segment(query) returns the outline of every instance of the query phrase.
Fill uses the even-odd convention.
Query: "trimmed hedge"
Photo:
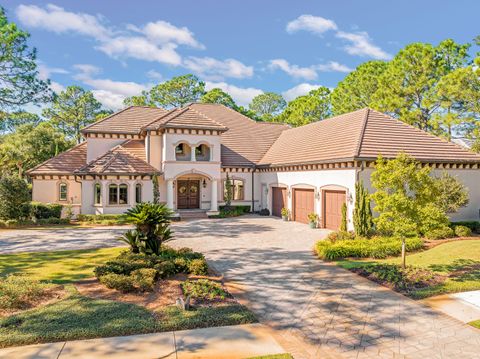
[[[432,240],[436,240],[450,238],[455,237],[455,233],[453,229],[449,227],[444,227],[440,228],[434,229],[424,234],[425,238]]]
[[[373,237],[370,239],[364,238],[348,239],[344,239],[333,242],[329,240],[322,240],[316,243],[315,250],[320,259],[335,260],[351,257],[358,258],[376,258],[380,259],[401,254],[402,239],[391,237]],[[416,237],[406,238],[406,250],[409,251],[417,250],[423,247],[423,241]]]
[[[100,215],[84,214],[77,215],[77,220],[80,222],[84,222],[92,224],[111,225],[124,224],[129,223],[125,214],[104,214]]]
[[[480,233],[480,221],[460,221],[456,222],[451,222],[450,225],[451,228],[454,228],[458,226],[464,226],[470,228],[472,232],[476,233]]]
[[[61,218],[62,211],[63,205],[54,203],[48,204],[43,203],[39,202],[30,202],[30,217],[33,219],[38,219]]]
[[[454,227],[454,229],[455,235],[459,237],[468,237],[472,235],[472,230],[468,227],[460,225],[458,225]]]

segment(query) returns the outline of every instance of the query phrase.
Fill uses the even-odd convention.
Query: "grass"
[[[51,281],[58,284],[62,284],[74,282],[83,279],[93,277],[93,271],[94,267],[114,258],[125,248],[104,248],[100,249],[72,250],[48,252],[26,253],[0,255],[0,277],[12,273],[22,273],[27,274],[33,278],[40,280]]]
[[[424,251],[408,255],[406,261],[408,265],[424,268],[439,274],[449,276],[443,284],[418,290],[412,293],[412,297],[416,299],[424,298],[436,295],[442,294],[476,290],[480,290],[480,240],[460,240],[442,244],[431,249]],[[379,263],[400,264],[401,259],[398,257],[381,260],[348,260],[338,261],[337,264],[347,269],[357,268],[368,263]]]
[[[469,322],[468,324],[476,328],[480,329],[480,320],[476,320],[476,321]]]

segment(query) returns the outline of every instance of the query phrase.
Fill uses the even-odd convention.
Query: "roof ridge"
[[[368,108],[363,109],[365,110],[365,115],[363,121],[361,130],[357,145],[354,153],[354,157],[359,157],[361,149],[363,142],[364,135],[365,133],[369,115],[370,113],[370,108],[366,107]]]
[[[128,109],[129,109],[135,106],[129,106],[123,109],[113,113],[106,117],[89,125],[81,129],[82,134],[83,132],[83,131],[93,126],[103,122],[108,119],[114,116],[114,115],[118,115],[118,114],[122,113]]]
[[[143,126],[142,126],[141,130],[145,129],[146,128],[159,120],[163,118],[176,111],[177,109],[178,108],[173,108],[165,111],[167,112],[161,115],[157,118],[147,124]]]

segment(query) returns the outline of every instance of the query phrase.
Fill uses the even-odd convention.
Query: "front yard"
[[[436,295],[450,293],[476,290],[480,289],[480,239],[473,237],[473,240],[457,240],[441,244],[430,249],[410,254],[406,258],[407,265],[427,270],[443,278],[443,282],[403,293],[413,298],[419,299]],[[399,257],[384,259],[349,259],[337,261],[337,264],[347,269],[355,271],[371,264],[400,264],[401,260]]]

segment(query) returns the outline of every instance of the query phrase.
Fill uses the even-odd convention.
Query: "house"
[[[470,200],[469,205],[452,216],[456,220],[478,220],[480,204],[480,156],[455,144],[429,134],[379,112],[367,108],[296,128],[291,128],[283,124],[256,122],[223,105],[195,103],[171,110],[133,106],[118,112],[83,129],[84,142],[28,171],[33,181],[33,200],[43,202],[70,203],[76,213],[93,214],[121,213],[136,203],[153,199],[152,175],[157,174],[161,202],[181,214],[185,211],[202,210],[209,214],[216,214],[224,201],[225,182],[227,173],[233,184],[233,205],[246,205],[256,211],[267,207],[274,216],[279,216],[283,207],[289,208],[292,220],[306,223],[308,213],[318,213],[321,227],[338,229],[341,219],[341,206],[346,202],[349,228],[353,228],[352,218],[356,182],[362,180],[370,190],[370,178],[375,160],[379,154],[391,159],[403,150],[425,165],[432,166],[437,174],[445,170],[456,176],[469,188]]]

